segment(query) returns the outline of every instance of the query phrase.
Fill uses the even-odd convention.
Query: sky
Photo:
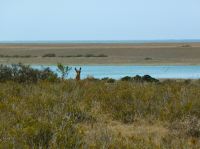
[[[31,41],[54,40],[150,40],[183,39],[200,39],[200,0],[0,0],[0,41]]]

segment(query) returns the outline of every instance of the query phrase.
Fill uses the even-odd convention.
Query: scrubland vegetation
[[[46,54],[45,54],[41,56],[26,55],[0,55],[0,58],[34,58],[41,57],[46,58],[44,57],[49,58],[53,58],[58,57],[63,58],[78,57],[108,57],[108,55],[102,54],[95,55],[93,54],[89,54],[81,55],[83,54],[71,55],[65,55],[59,56],[61,55],[57,55],[54,53],[48,53]]]
[[[171,148],[200,148],[200,80],[188,80],[184,81],[168,80],[161,82],[148,76],[138,77],[126,77],[120,80],[105,78],[101,80],[89,78],[79,81],[62,79],[48,69],[40,71],[31,69],[32,68],[20,64],[11,66],[0,66],[0,148],[97,148],[150,148],[148,149],[162,148],[166,149]],[[66,73],[67,69],[62,67],[59,63],[59,69]]]

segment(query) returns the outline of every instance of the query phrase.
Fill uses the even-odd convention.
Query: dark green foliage
[[[13,80],[13,76],[17,75],[15,73],[16,71],[14,67],[13,68],[8,66],[0,65],[0,82],[3,82]]]
[[[117,80],[111,78],[105,77],[107,78],[103,78],[100,80],[106,81],[108,83],[113,83]]]
[[[121,77],[121,81],[132,81],[132,77],[126,76],[122,78]]]
[[[57,79],[57,75],[50,70],[49,68],[45,68],[44,70],[37,70],[32,68],[28,65],[16,64],[14,64],[9,66],[5,65],[0,65],[0,82],[11,81],[13,81],[21,83],[26,83],[31,82],[35,83],[40,80],[53,80]]]
[[[134,77],[126,76],[122,78],[121,77],[121,81],[128,81],[143,82],[153,82],[157,83],[160,81],[148,75],[141,76],[137,75]]]
[[[137,82],[143,82],[143,80],[141,76],[137,75],[134,77],[133,76],[133,80]]]
[[[159,80],[152,77],[148,75],[141,76],[137,75],[134,77],[133,76],[133,80],[137,82],[153,82],[158,83],[159,81]]]
[[[143,81],[148,82],[158,82],[160,81],[148,75],[144,75],[142,78]]]

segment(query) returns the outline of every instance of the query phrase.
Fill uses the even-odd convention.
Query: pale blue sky
[[[16,41],[25,40],[29,41],[34,40],[133,40],[178,39],[200,39],[200,0],[0,0],[0,41]]]

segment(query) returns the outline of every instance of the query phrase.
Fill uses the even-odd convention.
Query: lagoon
[[[119,79],[125,76],[145,75],[149,75],[155,78],[160,79],[200,79],[200,66],[90,66],[85,65],[83,66],[69,66],[73,68],[72,69],[69,73],[68,78],[74,78],[76,74],[75,73],[74,68],[77,67],[77,68],[82,67],[81,79],[82,78],[83,79],[87,77],[103,78],[106,77],[117,79]],[[52,65],[53,66],[46,66],[32,65],[33,68],[40,69],[47,67],[48,67],[52,70],[60,75],[57,71],[57,67]]]

